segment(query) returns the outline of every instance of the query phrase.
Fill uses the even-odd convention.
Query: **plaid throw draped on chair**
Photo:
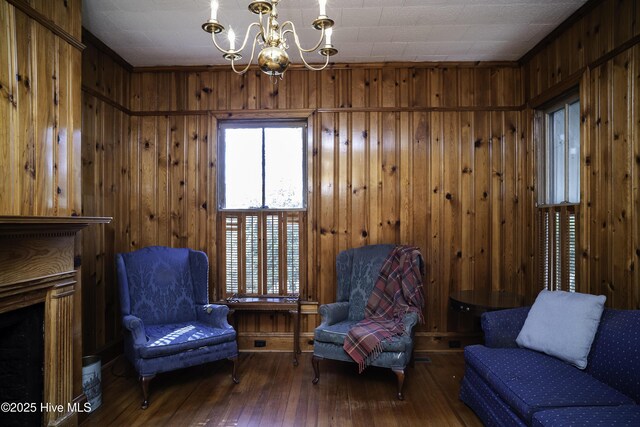
[[[365,318],[350,329],[344,342],[343,349],[359,364],[359,372],[363,371],[382,351],[382,342],[386,339],[404,334],[403,318],[406,313],[413,312],[417,313],[421,323],[424,321],[422,311],[424,304],[422,277],[422,256],[417,248],[406,246],[397,246],[391,252],[382,266],[374,288],[367,302],[365,313]]]

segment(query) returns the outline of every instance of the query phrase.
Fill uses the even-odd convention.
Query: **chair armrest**
[[[197,320],[213,327],[224,329],[232,328],[227,319],[229,309],[226,305],[216,304],[203,304],[205,305],[196,304]]]
[[[122,321],[123,327],[131,333],[133,340],[134,346],[142,346],[146,344],[147,340],[144,324],[141,318],[131,315],[125,315]]]
[[[522,307],[520,308],[510,309],[483,313],[481,317],[481,324],[485,337],[485,345],[488,347],[501,348],[514,348],[518,347],[516,339],[527,317],[530,307]]]
[[[335,303],[325,304],[320,306],[319,311],[322,318],[322,324],[326,326],[330,326],[337,323],[347,319],[348,315],[349,303],[347,302],[337,302]]]
[[[404,328],[405,330],[405,334],[412,337],[413,329],[418,322],[419,318],[418,314],[414,312],[409,312],[411,313],[406,313],[403,318]]]

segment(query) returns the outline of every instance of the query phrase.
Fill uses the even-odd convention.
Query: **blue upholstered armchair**
[[[155,246],[144,248],[134,252],[116,255],[124,338],[125,354],[140,376],[144,399],[141,408],[148,408],[148,385],[156,374],[228,358],[233,362],[232,379],[237,384],[236,371],[237,352],[236,332],[227,322],[228,307],[208,304],[208,262],[206,254],[188,249],[179,249]]]
[[[365,317],[365,308],[383,264],[396,245],[371,245],[340,252],[336,259],[337,281],[337,302],[323,305],[318,309],[323,321],[314,331],[314,352],[312,360],[315,376],[312,384],[317,384],[319,380],[319,362],[323,359],[330,359],[351,362],[355,361],[343,349],[344,340],[349,330]],[[389,368],[397,375],[397,398],[403,400],[403,387],[406,367],[412,358],[414,329],[419,319],[417,313],[407,313],[404,317],[404,334],[382,341],[382,352],[369,363],[373,366]],[[420,259],[420,268],[422,273],[422,259]]]

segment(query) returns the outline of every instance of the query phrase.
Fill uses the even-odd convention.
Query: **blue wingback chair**
[[[233,362],[232,379],[237,384],[236,371],[237,354],[236,332],[227,322],[228,307],[208,304],[208,260],[205,253],[191,250],[155,246],[145,248],[129,253],[117,254],[116,259],[124,336],[125,354],[140,376],[144,399],[142,405],[143,410],[149,406],[148,391],[149,383],[156,374],[228,358]]]
[[[350,249],[339,253],[336,259],[337,285],[337,302],[322,305],[319,310],[322,320],[321,324],[314,331],[314,352],[312,360],[315,376],[312,384],[317,384],[319,380],[319,363],[323,358],[350,362],[354,361],[343,349],[344,340],[349,330],[365,316],[365,308],[382,266],[395,245],[382,244]],[[389,368],[397,375],[397,398],[403,400],[403,387],[406,367],[412,358],[414,329],[419,319],[417,313],[407,313],[404,318],[405,334],[383,341],[383,351],[370,364],[374,366]],[[421,271],[423,271],[422,259],[421,261]]]

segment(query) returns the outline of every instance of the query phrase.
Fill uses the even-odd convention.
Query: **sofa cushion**
[[[589,357],[589,362],[586,372],[603,382],[631,397],[640,405],[640,354],[640,310],[621,310],[605,309]]]
[[[571,406],[614,406],[628,404],[633,404],[633,400],[582,371],[568,364],[547,355],[526,349],[509,348],[505,349],[487,347],[478,345],[465,347],[465,360],[469,367],[473,368],[506,403],[526,422],[530,424],[533,413],[543,409]]]
[[[543,290],[539,294],[530,310],[516,341],[519,346],[546,353],[572,364],[581,369],[587,367],[587,358],[601,318],[606,297],[572,292]]]
[[[179,323],[160,325],[152,325],[146,326],[145,330],[148,341],[144,347],[139,348],[139,353],[142,358],[151,358],[180,353],[185,351],[236,340],[236,332],[231,328],[222,329],[209,326],[200,322],[183,322]]]
[[[328,326],[322,325],[315,329],[315,340],[318,341],[338,345],[342,349],[345,338],[350,328],[359,322],[355,320],[347,320]],[[402,352],[411,347],[411,338],[405,335],[400,336],[395,336],[385,340],[382,343],[382,351],[391,352]]]
[[[539,427],[558,427],[581,426],[600,426],[604,427],[615,426],[640,426],[640,406],[636,405],[628,405],[617,407],[580,407],[562,408],[537,412],[532,419],[532,426]]]

